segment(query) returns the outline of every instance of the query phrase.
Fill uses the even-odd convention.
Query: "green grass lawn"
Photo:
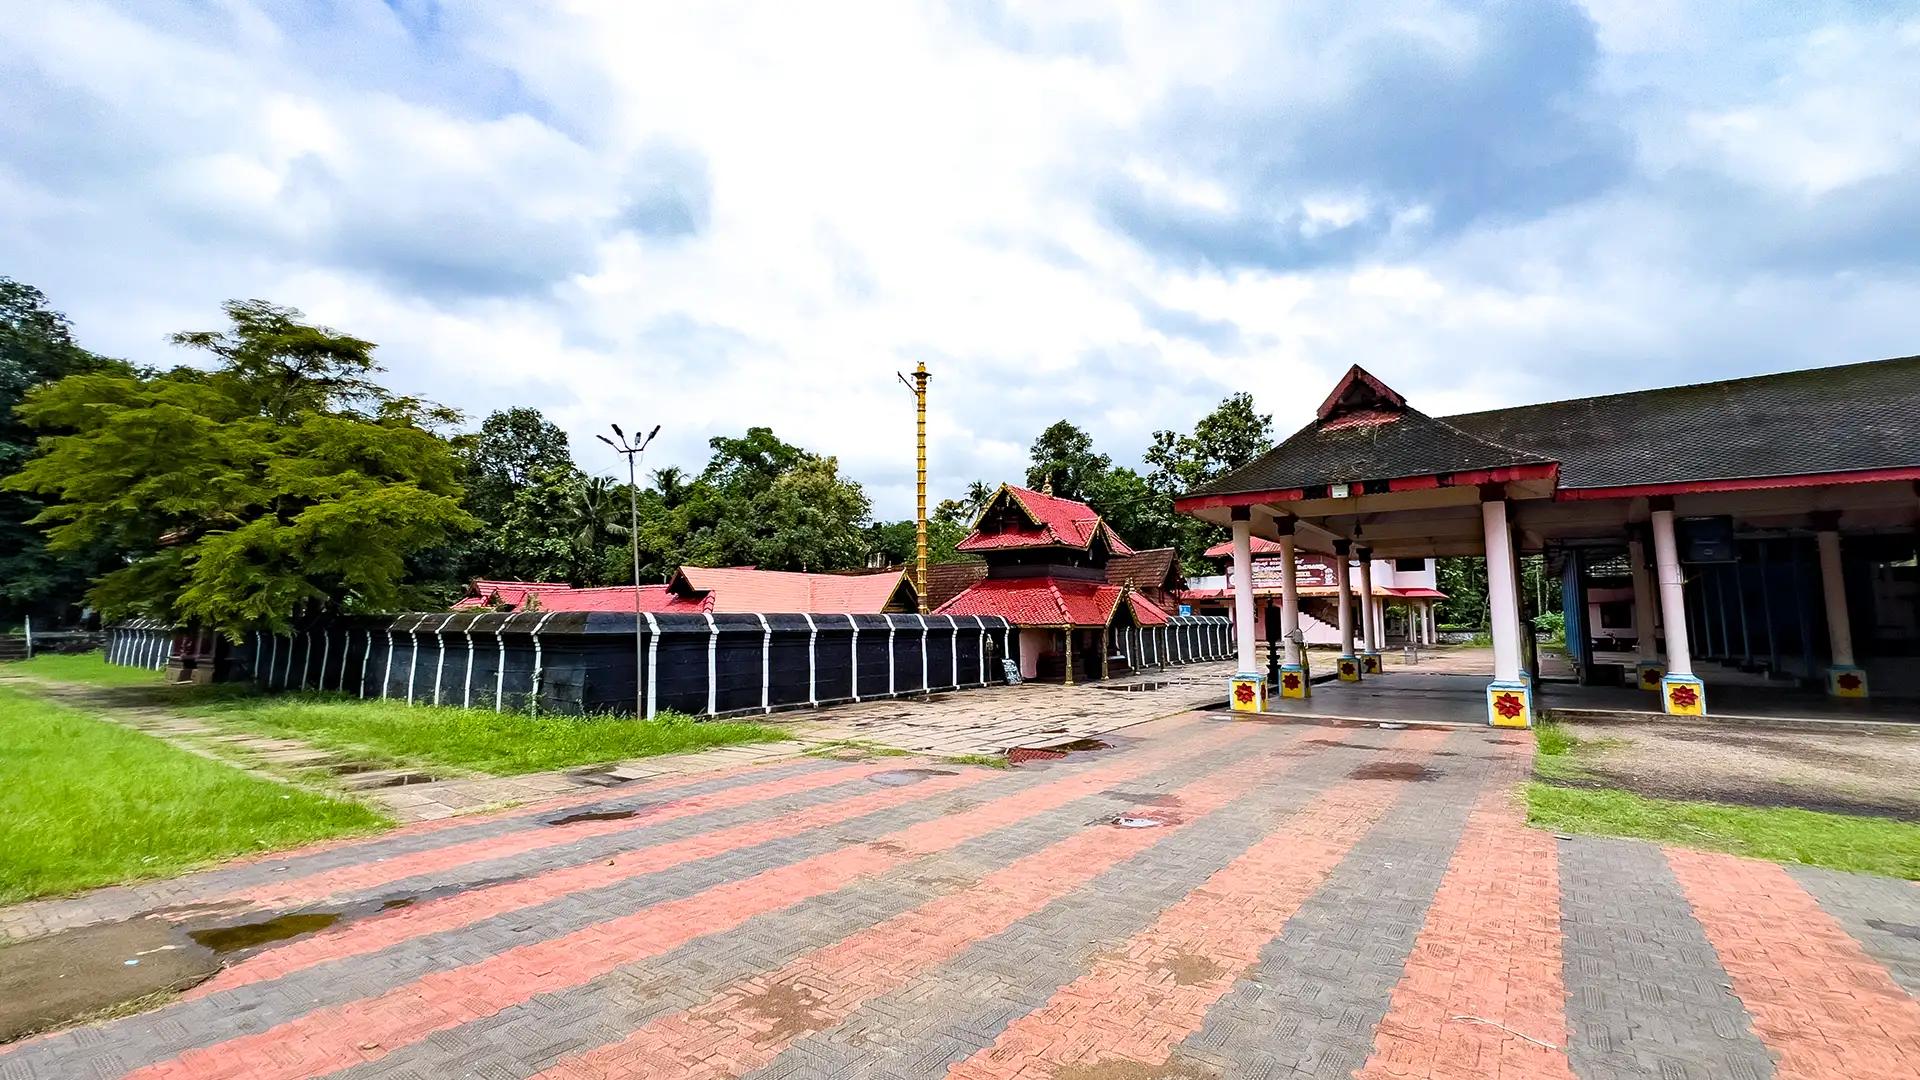
[[[389,822],[368,807],[262,779],[186,752],[151,737],[0,686],[0,904],[116,882],[174,874],[203,863],[384,827]]]
[[[1583,742],[1554,724],[1537,727],[1536,781],[1527,784],[1528,822],[1543,829],[1628,837],[1765,859],[1920,880],[1920,825],[1880,818],[1818,812],[1788,807],[1758,807],[1653,798],[1610,787],[1566,786],[1589,777],[1580,757],[1603,748],[1606,740]]]
[[[29,660],[0,663],[0,674],[15,674],[57,681],[107,686],[163,686],[164,672],[154,670],[106,663],[103,652],[95,652],[73,655],[42,653]]]
[[[323,694],[254,695],[192,706],[181,711],[242,730],[302,740],[317,746],[349,752],[364,759],[417,768],[449,767],[497,775],[511,775],[698,750],[719,746],[787,739],[785,732],[759,723],[699,722],[668,713],[648,722],[621,717],[582,717],[425,706]]]

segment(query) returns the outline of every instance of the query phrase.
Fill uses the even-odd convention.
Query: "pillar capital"
[[[1648,500],[1649,511],[1653,513],[1664,512],[1671,512],[1675,509],[1672,496],[1651,496]]]
[[[1485,483],[1478,486],[1479,497],[1481,502],[1503,502],[1507,500],[1506,486],[1502,483]]]
[[[1838,532],[1840,515],[1839,511],[1815,511],[1809,515],[1814,529],[1820,532]]]
[[[1251,521],[1251,508],[1247,506],[1235,506],[1230,508],[1230,520],[1237,522]]]
[[[1290,536],[1294,534],[1297,521],[1292,515],[1276,517],[1273,524],[1277,534],[1283,536]]]
[[[1371,548],[1367,546],[1357,546],[1355,549],[1355,554],[1358,559],[1362,560],[1371,561],[1373,552]]]
[[[1353,543],[1349,540],[1341,538],[1337,538],[1333,540],[1334,553],[1338,556],[1345,557],[1349,555]]]

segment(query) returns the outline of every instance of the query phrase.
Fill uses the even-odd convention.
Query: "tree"
[[[1250,393],[1233,393],[1197,422],[1191,436],[1168,430],[1156,431],[1143,460],[1148,467],[1147,486],[1162,495],[1170,515],[1172,500],[1200,485],[1248,464],[1270,449],[1273,442],[1271,415],[1255,413]],[[1183,515],[1172,517],[1168,524],[1169,544],[1178,548],[1183,563],[1191,573],[1208,569],[1203,552],[1226,537],[1226,530]]]
[[[28,391],[72,374],[127,368],[78,346],[65,317],[48,306],[45,295],[28,285],[0,276],[0,478],[16,472],[34,453],[35,435],[15,412]],[[0,623],[10,622],[24,614],[62,615],[81,598],[90,579],[112,565],[114,552],[104,545],[63,552],[50,551],[44,528],[30,523],[45,509],[40,501],[22,492],[0,491]]]
[[[535,408],[521,406],[490,413],[475,435],[465,441],[467,508],[483,521],[498,522],[513,493],[543,476],[574,469],[568,436]]]
[[[1251,463],[1272,448],[1274,441],[1271,415],[1255,413],[1251,393],[1240,392],[1231,395],[1212,411],[1197,422],[1192,439],[1192,455],[1198,464],[1200,479],[1207,480],[1217,478]]]
[[[461,507],[460,464],[450,444],[433,430],[457,418],[449,410],[387,392],[376,382],[372,343],[301,322],[300,312],[257,300],[226,303],[231,329],[175,335],[175,343],[207,350],[219,360],[213,372],[181,367],[165,373],[109,371],[75,374],[30,392],[16,413],[36,429],[70,431],[41,440],[41,452],[4,485],[49,499],[37,522],[49,525],[49,545],[56,551],[82,550],[104,541],[125,553],[127,564],[99,578],[88,596],[106,616],[141,615],[211,627],[236,640],[252,629],[287,631],[298,617],[345,611],[386,611],[433,601],[406,580],[407,560],[478,524]]]
[[[1095,452],[1091,435],[1065,419],[1052,424],[1041,433],[1030,447],[1031,464],[1026,477],[1027,487],[1041,491],[1051,482],[1052,492],[1059,497],[1084,501],[1089,490],[1111,466],[1111,458]]]

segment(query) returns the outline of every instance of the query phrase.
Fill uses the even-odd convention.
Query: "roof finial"
[[[1050,471],[1049,471],[1043,475],[1043,481],[1041,493],[1048,496],[1054,495],[1054,489]]]

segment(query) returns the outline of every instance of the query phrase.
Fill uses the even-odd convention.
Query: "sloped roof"
[[[1252,535],[1250,551],[1256,556],[1269,554],[1278,555],[1283,551],[1280,542]],[[1231,558],[1233,553],[1231,540],[1207,548],[1203,556],[1211,558]]]
[[[1250,464],[1194,489],[1187,497],[1305,488],[1337,483],[1351,483],[1460,472],[1475,472],[1519,465],[1551,465],[1554,459],[1535,451],[1520,449],[1471,433],[1406,406],[1403,399],[1357,365],[1350,370],[1310,423]]]
[[[686,598],[673,593],[665,585],[643,586],[636,591],[633,586],[578,588],[562,583],[476,581],[474,585],[476,593],[453,604],[453,610],[470,610],[503,604],[516,611],[526,610],[529,596],[537,597],[536,606],[540,611],[591,612],[698,612],[707,610],[706,598]]]
[[[1075,579],[1048,577],[990,578],[977,583],[939,608],[934,614],[955,615],[996,615],[1016,626],[1057,627],[1061,626],[1098,627],[1109,625],[1122,598],[1131,604],[1135,619],[1143,625],[1158,625],[1168,620],[1165,612],[1127,587]]]
[[[1538,404],[1445,417],[1445,423],[1479,438],[1522,448],[1560,463],[1559,486],[1570,489],[1802,475],[1874,469],[1920,467],[1920,356],[1884,360]]]
[[[926,595],[925,599],[930,610],[937,609],[972,585],[986,577],[988,570],[986,561],[978,559],[966,559],[930,564],[927,569]]]
[[[738,613],[879,614],[898,597],[898,607],[916,606],[912,586],[902,571],[855,575],[765,571],[749,568],[717,568],[681,567],[670,584],[639,587],[637,594],[633,586],[575,588],[563,583],[476,581],[473,594],[453,605],[456,611],[506,604],[513,610],[524,610],[529,596],[536,597],[539,611],[564,611]]]
[[[668,587],[679,593],[698,592],[710,594],[711,612],[879,613],[903,591],[910,604],[913,590],[903,570],[857,575],[772,571],[749,568],[710,568],[682,566]]]
[[[1180,568],[1176,549],[1168,547],[1143,550],[1109,559],[1106,568],[1108,583],[1116,585],[1131,584],[1138,588],[1176,588],[1185,582]]]
[[[1063,546],[1081,549],[1089,549],[1095,536],[1103,536],[1112,554],[1127,555],[1134,552],[1099,516],[1088,504],[1010,485],[1003,485],[982,509],[979,520],[984,521],[992,509],[1005,498],[1019,507],[1029,522],[1026,527],[1011,527],[985,532],[977,526],[955,549],[964,552],[1050,546]]]

